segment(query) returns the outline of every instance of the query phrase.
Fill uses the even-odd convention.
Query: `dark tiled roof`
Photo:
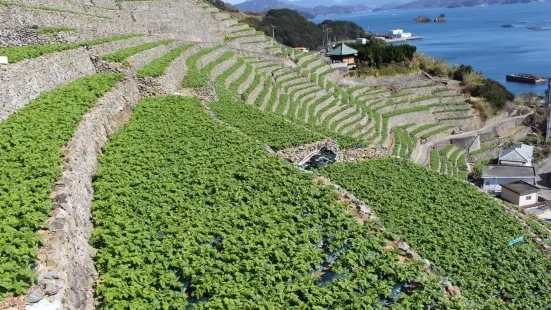
[[[500,165],[487,165],[483,167],[482,178],[527,178],[535,178],[535,171],[533,167],[529,166]]]
[[[509,190],[520,195],[524,195],[539,192],[539,188],[535,186],[520,180],[518,181],[517,181],[501,184],[501,187]]]

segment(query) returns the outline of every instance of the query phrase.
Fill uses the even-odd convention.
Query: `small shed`
[[[520,180],[532,185],[536,184],[536,175],[534,167],[528,166],[506,165],[486,165],[483,169],[482,176],[483,182],[482,187],[486,192],[493,193],[500,193],[502,189],[500,185]]]
[[[540,190],[539,188],[533,185],[523,181],[522,180],[501,184],[501,198],[512,203],[522,207],[533,205],[538,202],[538,194]]]
[[[349,68],[356,68],[356,60],[358,51],[348,46],[343,43],[325,55],[330,57],[332,63],[346,63]]]
[[[307,52],[309,51],[308,48],[300,46],[296,46],[298,47],[294,47],[293,50],[296,52]]]

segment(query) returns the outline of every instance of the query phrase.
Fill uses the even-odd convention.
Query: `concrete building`
[[[538,194],[540,190],[539,188],[533,185],[523,181],[522,180],[501,184],[501,198],[507,201],[517,205],[521,207],[524,207],[536,204],[538,201]]]
[[[506,165],[487,165],[483,167],[482,178],[483,179],[482,188],[489,193],[501,193],[502,189],[501,185],[507,183],[518,181],[523,181],[534,186],[536,183],[536,175],[534,167],[530,166]]]
[[[504,150],[501,154],[499,160],[499,164],[506,165],[532,166],[532,162],[533,156],[534,146],[525,145],[524,143],[520,145],[516,145],[511,148]]]
[[[400,29],[389,30],[389,35],[393,37],[394,38],[404,38],[402,39],[411,38],[412,36],[412,34],[408,32],[404,32],[402,31],[404,30]]]

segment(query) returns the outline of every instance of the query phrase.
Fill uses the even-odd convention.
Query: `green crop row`
[[[45,28],[40,28],[35,31],[39,34],[52,34],[62,32],[67,32],[76,30],[76,28],[68,27],[49,27]]]
[[[210,309],[256,308],[311,309],[379,307],[384,304],[405,308],[443,307],[447,300],[437,277],[429,275],[420,262],[400,258],[398,249],[389,246],[389,236],[370,221],[361,224],[347,211],[349,207],[339,201],[341,196],[331,187],[314,183],[309,176],[265,152],[262,146],[251,139],[211,120],[204,112],[198,100],[179,97],[158,97],[143,100],[138,106],[130,122],[110,140],[94,182],[93,215],[96,227],[90,243],[97,248],[96,265],[99,275],[95,293],[100,308],[166,309],[183,309],[189,306]],[[324,277],[324,273],[339,275],[334,279]]]
[[[439,171],[440,161],[440,156],[438,150],[434,149],[433,149],[431,150],[430,151],[430,158],[429,165],[431,169],[435,171]]]
[[[219,118],[233,126],[249,136],[257,140],[267,144],[274,149],[282,149],[307,143],[322,140],[323,136],[317,134],[286,120],[280,115],[270,112],[265,112],[239,101],[235,100],[232,94],[224,89],[218,88],[218,93],[220,101],[208,104],[212,110]]]
[[[547,257],[549,253],[530,240],[526,229],[517,219],[513,217],[493,198],[466,182],[447,177],[401,159],[379,159],[353,164],[342,164],[330,165],[319,171],[348,190],[358,198],[369,203],[390,232],[400,235],[424,258],[428,259],[451,283],[459,286],[461,293],[468,301],[470,309],[547,309],[551,299],[551,262]],[[525,238],[523,243],[509,246],[508,242],[521,236]]]
[[[440,125],[440,123],[430,123],[428,124],[422,125],[411,131],[410,134],[413,136],[415,136],[424,131],[431,128],[436,127]]]
[[[2,47],[0,49],[0,55],[7,56],[10,63],[15,63],[25,59],[35,58],[43,55],[70,49],[75,49],[84,46],[90,46],[113,42],[132,38],[142,36],[138,34],[131,34],[127,35],[121,35],[103,38],[102,39],[90,40],[77,43],[65,44],[28,45],[26,46]]]
[[[162,76],[165,72],[170,63],[180,56],[185,50],[189,49],[193,45],[189,44],[183,44],[173,49],[164,55],[156,59],[145,66],[138,71],[138,77],[158,77]]]
[[[60,178],[62,162],[61,151],[64,146],[71,138],[83,115],[96,103],[97,99],[112,88],[124,76],[121,74],[96,74],[76,81],[70,84],[42,94],[16,113],[0,124],[0,199],[0,215],[2,226],[0,233],[0,300],[11,295],[25,294],[31,283],[37,280],[32,267],[35,263],[37,247],[43,242],[37,230],[42,228],[52,209],[50,197],[53,183]]]
[[[450,129],[456,127],[453,125],[446,125],[441,127],[440,127],[425,133],[421,136],[424,138],[427,138],[435,135],[446,131]]]
[[[212,72],[212,71],[217,65],[222,63],[232,58],[235,54],[236,53],[232,51],[228,51],[221,55],[220,57],[213,61],[208,64],[201,70],[203,75],[207,75],[210,76]]]
[[[231,75],[244,65],[245,61],[242,57],[238,57],[236,63],[234,64],[217,77],[216,82],[220,85],[225,87],[226,83],[226,81],[229,77]]]
[[[426,100],[428,100],[437,98],[439,97],[431,95],[427,95],[425,96],[417,97],[410,100],[410,103],[414,103],[419,102]]]
[[[244,96],[244,98],[248,99],[251,93],[259,86],[262,81],[261,76],[255,73],[251,70],[251,74],[254,74],[254,78],[252,83],[245,89],[243,94]],[[245,78],[244,82],[246,80]],[[237,84],[236,88],[238,86]],[[230,89],[232,89],[231,86]],[[248,74],[247,77],[249,76]]]
[[[184,88],[202,88],[207,86],[206,78],[200,71],[197,66],[197,61],[202,57],[222,47],[219,45],[212,47],[203,49],[191,56],[186,60],[187,70],[186,77],[184,78],[183,85]]]
[[[451,144],[444,146],[439,152],[444,156],[448,156],[447,155],[449,152],[453,147],[453,145]]]
[[[458,158],[459,158],[460,154],[462,151],[462,149],[458,148],[449,156],[450,161],[455,162],[453,163],[457,162]]]
[[[416,145],[416,139],[412,136],[402,127],[394,128],[394,132],[395,142],[393,150],[393,156],[399,156],[406,159],[410,157]],[[398,146],[400,147],[398,154]]]
[[[173,42],[173,40],[161,40],[163,41],[151,42],[142,44],[137,46],[133,46],[128,48],[122,49],[110,54],[109,53],[101,58],[104,60],[121,63],[129,57],[133,55],[137,54],[143,51],[147,50],[163,45],[167,45]]]
[[[436,103],[432,104],[419,106],[416,106],[404,109],[392,111],[388,112],[383,115],[386,117],[391,117],[403,114],[412,113],[416,112],[429,110],[431,107],[435,107],[444,106],[451,104],[452,103]]]
[[[452,112],[460,112],[469,111],[472,109],[468,106],[464,107],[454,108],[442,110],[436,111],[433,112],[433,114],[443,113]]]
[[[470,152],[470,155],[475,155],[483,153],[489,150],[497,149],[499,147],[496,145],[492,144],[490,145],[484,146],[477,150]]]

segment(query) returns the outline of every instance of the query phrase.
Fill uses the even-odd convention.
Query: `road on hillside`
[[[542,189],[540,193],[541,196],[548,200],[551,200],[551,158],[549,157],[544,159],[540,164],[536,166],[536,183],[538,187]]]
[[[534,113],[530,111],[530,113],[519,116],[512,117],[504,119],[488,125],[482,128],[473,131],[465,132],[459,134],[451,135],[439,138],[428,142],[420,146],[420,150],[416,150],[416,154],[415,163],[422,165],[426,165],[429,155],[430,149],[435,145],[446,141],[452,139],[462,138],[469,137],[474,137],[482,132],[494,127],[498,126],[509,121],[517,119],[522,119]]]

